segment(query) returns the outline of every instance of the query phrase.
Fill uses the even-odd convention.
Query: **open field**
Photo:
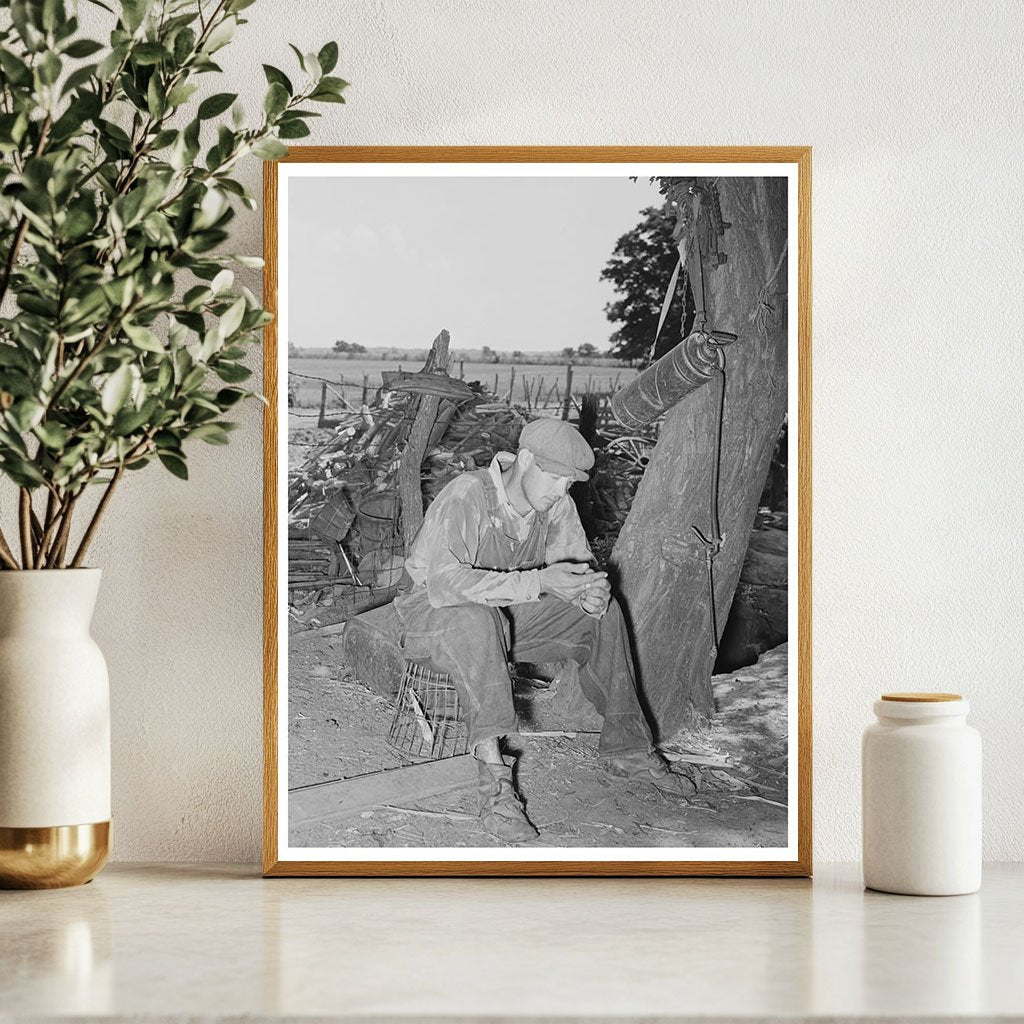
[[[288,386],[296,407],[319,408],[323,381],[328,382],[327,408],[341,407],[341,394],[352,405],[359,405],[365,383],[370,393],[381,385],[383,370],[419,371],[423,364],[373,359],[292,358],[288,362]],[[513,390],[512,401],[526,405],[526,387],[530,394],[530,405],[536,405],[539,393],[541,406],[564,400],[567,371],[565,365],[524,363],[514,364],[497,364],[466,361],[462,367],[466,381],[478,381],[504,399]],[[588,390],[606,394],[622,386],[636,375],[636,369],[625,367],[574,365],[572,391],[577,398]],[[450,368],[453,376],[459,375],[460,365],[456,360]]]

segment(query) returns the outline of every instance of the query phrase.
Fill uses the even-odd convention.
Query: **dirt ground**
[[[530,817],[542,834],[526,846],[569,847],[779,847],[787,845],[787,645],[765,653],[755,665],[713,679],[717,712],[709,734],[677,736],[663,746],[663,753],[698,784],[698,794],[687,802],[661,793],[652,786],[611,777],[598,766],[596,732],[546,730],[531,723],[550,691],[517,686],[516,697],[522,732],[509,740],[509,750],[517,755],[517,778]],[[290,790],[400,767],[406,763],[387,746],[386,739],[395,707],[363,686],[343,661],[341,636],[293,638],[290,644],[288,763]],[[291,828],[290,841],[294,847],[493,847],[503,845],[480,828],[474,791],[467,791],[370,809],[350,818],[335,818]]]

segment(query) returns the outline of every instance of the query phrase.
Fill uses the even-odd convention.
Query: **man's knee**
[[[477,604],[468,603],[437,610],[442,614],[435,613],[435,623],[441,623],[447,637],[455,639],[460,642],[471,641],[478,644],[488,644],[492,639],[502,643],[506,642],[504,618],[498,608]]]
[[[466,629],[475,632],[484,632],[501,625],[500,611],[496,608],[479,604],[465,604],[452,607],[449,611],[451,612],[449,627],[453,626]]]

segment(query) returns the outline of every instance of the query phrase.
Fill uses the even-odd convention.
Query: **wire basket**
[[[388,738],[388,745],[405,759],[413,761],[436,760],[463,754],[468,751],[467,728],[462,720],[457,693],[448,674],[434,672],[426,666],[406,659],[404,671],[396,701],[396,709]]]

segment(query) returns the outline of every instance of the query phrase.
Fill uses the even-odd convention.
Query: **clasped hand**
[[[575,603],[586,612],[593,615],[602,615],[606,609],[610,598],[610,585],[607,578],[607,573],[594,570],[586,563],[558,562],[541,570],[541,592],[552,594],[568,602]]]

